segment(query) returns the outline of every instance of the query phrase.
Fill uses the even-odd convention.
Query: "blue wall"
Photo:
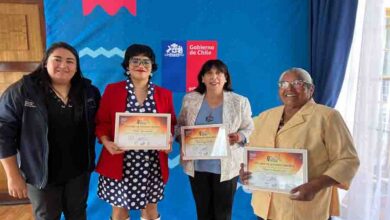
[[[249,97],[254,115],[258,114],[263,110],[278,105],[277,82],[280,72],[292,66],[309,68],[309,0],[300,1],[292,0],[249,0],[245,1],[219,0],[208,1],[194,0],[137,1],[136,17],[123,7],[110,15],[107,7],[98,5],[91,13],[83,15],[83,4],[92,0],[44,0],[48,46],[55,41],[67,41],[79,50],[84,75],[89,78],[103,91],[107,83],[124,80],[123,71],[120,65],[124,51],[131,43],[141,43],[151,45],[157,56],[157,63],[161,65],[162,55],[162,40],[214,40],[218,42],[218,58],[223,60],[228,66],[232,76],[233,87],[236,92]],[[164,219],[196,219],[195,208],[187,177],[178,164],[178,146],[174,145],[174,150],[170,155],[170,178],[166,190],[165,198],[158,207]],[[89,219],[108,219],[111,207],[96,197],[97,174],[93,174],[91,182],[88,212]],[[255,219],[250,204],[250,195],[238,187],[232,219]],[[183,93],[174,93],[176,113],[179,112]],[[162,75],[158,69],[152,80],[157,84],[161,84]],[[139,216],[138,212],[131,212],[132,217]],[[137,0],[115,0],[121,2],[129,2]],[[102,149],[98,146],[97,153]]]

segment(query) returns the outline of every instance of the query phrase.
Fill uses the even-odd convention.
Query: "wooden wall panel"
[[[15,50],[15,51],[20,50],[28,50],[28,44],[27,21],[27,16],[18,14],[0,14],[0,50],[4,51]]]
[[[18,72],[0,72],[0,96],[6,88],[10,85],[18,80],[25,74],[27,74],[28,73]]]
[[[41,62],[45,47],[45,29],[43,4],[43,0],[0,0],[0,94],[11,84],[18,80],[24,75],[32,71]],[[0,204],[18,204],[28,202],[28,200],[16,200],[8,195],[6,176],[0,164]],[[13,216],[0,210],[0,219],[4,219],[4,215],[8,216],[6,219],[32,219],[31,214],[26,218],[19,216]]]
[[[0,61],[33,61],[40,62],[43,52],[43,40],[41,34],[41,30],[39,5],[35,4],[20,4],[0,3],[0,55]]]
[[[2,165],[0,165],[0,173],[3,175],[0,175],[0,192],[6,192],[8,191],[7,186],[7,180],[6,178],[4,169]]]

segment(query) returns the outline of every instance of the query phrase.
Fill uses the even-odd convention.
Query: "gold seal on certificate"
[[[116,113],[115,128],[115,135],[114,139],[116,144],[123,150],[139,149],[152,150],[166,150],[170,149],[170,144],[171,116],[170,114],[154,113]]]
[[[181,127],[181,143],[183,155],[183,160],[190,160],[219,159],[228,156],[228,147],[227,136],[225,128],[220,124],[215,124],[213,125],[184,126]]]
[[[247,187],[254,190],[260,190],[283,193],[289,193],[291,189],[307,182],[307,150],[303,149],[261,148],[247,147],[249,148],[245,148],[245,160],[246,170],[252,173],[248,183]]]

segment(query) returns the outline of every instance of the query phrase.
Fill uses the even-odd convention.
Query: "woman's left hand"
[[[313,200],[314,197],[318,191],[310,182],[301,185],[295,188],[290,191],[290,199],[294,200],[305,201],[309,201]]]
[[[232,133],[228,135],[228,137],[230,145],[234,145],[233,144],[242,142],[241,136],[237,131],[236,133]]]
[[[241,180],[242,184],[247,185],[249,182],[249,178],[250,180],[251,176],[252,173],[248,171],[244,171],[244,165],[242,162],[240,165],[240,170],[239,172],[240,182]]]
[[[339,184],[339,183],[330,177],[325,175],[322,175],[310,181],[292,189],[290,192],[290,199],[294,200],[305,201],[309,201],[313,200],[315,196],[319,191],[323,189],[334,185]]]

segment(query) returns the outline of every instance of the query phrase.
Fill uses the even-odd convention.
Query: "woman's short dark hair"
[[[126,50],[123,62],[121,64],[122,66],[125,71],[125,76],[128,76],[126,72],[128,71],[129,62],[132,57],[140,55],[143,55],[149,58],[152,62],[152,68],[151,72],[155,72],[157,69],[157,65],[155,61],[155,55],[153,51],[149,46],[140,44],[131,44]]]
[[[223,90],[226,91],[233,91],[232,87],[230,74],[227,66],[221,60],[217,59],[213,60],[209,60],[205,62],[201,68],[201,69],[197,76],[198,84],[197,89],[196,87],[194,91],[196,91],[200,93],[200,94],[204,94],[206,91],[206,87],[204,83],[202,81],[203,76],[209,71],[213,68],[215,68],[219,71],[225,74],[226,82],[224,85]]]

